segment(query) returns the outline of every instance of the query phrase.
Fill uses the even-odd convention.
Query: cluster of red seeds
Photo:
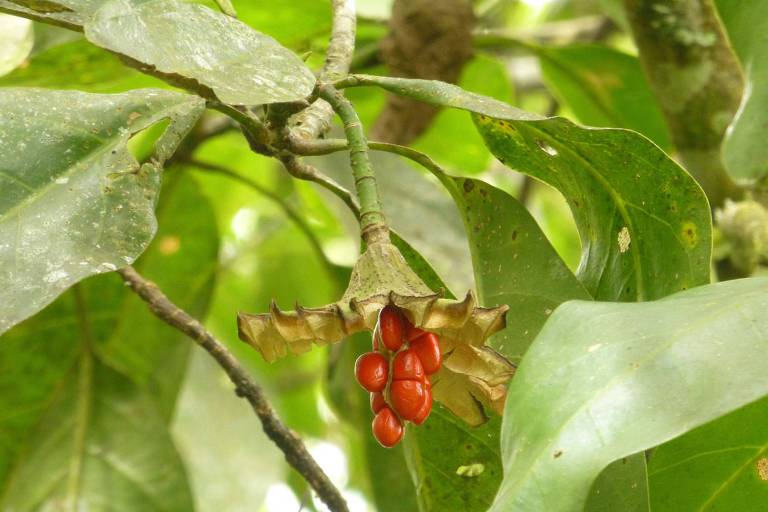
[[[441,365],[441,353],[437,336],[433,333],[416,328],[404,316],[397,307],[389,305],[381,310],[373,336],[373,351],[360,356],[355,363],[355,375],[361,386],[371,393],[370,398],[371,409],[375,415],[372,425],[373,434],[383,447],[393,447],[402,439],[405,420],[420,426],[427,418],[432,408],[431,384],[428,376],[438,371]]]

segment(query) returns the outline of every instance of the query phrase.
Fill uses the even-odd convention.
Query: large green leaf
[[[200,5],[176,0],[159,0],[143,1],[113,0],[104,4],[84,25],[85,37],[95,44],[151,67],[183,85],[197,90],[197,83],[210,90],[224,103],[251,105],[293,101],[303,99],[311,93],[315,83],[314,75],[294,53],[278,44],[274,39],[258,32],[234,18]]]
[[[765,372],[768,337],[768,323],[764,315],[768,302],[768,279],[755,278],[699,287],[657,301],[637,304],[569,302],[557,309],[531,347],[510,386],[502,430],[502,455],[505,465],[505,478],[491,511],[532,510],[562,511],[581,510],[594,479],[611,461],[648,449],[768,394],[768,378]]]
[[[115,510],[178,511],[192,511],[191,494],[186,482],[183,468],[151,394],[132,385],[129,380],[93,358],[93,354],[87,345],[79,348],[81,352],[75,363],[65,371],[46,407],[46,411],[30,434],[34,440],[25,446],[25,452],[4,484],[4,492],[0,504],[1,509],[23,512],[49,509],[107,511]],[[36,343],[30,340],[25,350],[33,349],[42,355],[49,349],[43,339]]]
[[[77,495],[82,506],[94,510],[190,510],[191,502],[183,471],[164,425],[172,411],[191,342],[152,316],[144,305],[113,273],[85,280],[41,312],[4,335],[0,344],[0,409],[14,412],[0,416],[0,509],[37,510]],[[159,235],[136,264],[142,273],[159,283],[174,301],[198,316],[203,314],[212,288],[211,270],[216,261],[217,231],[210,207],[190,178],[178,176],[171,180],[157,211],[162,223]],[[185,221],[193,212],[196,220],[194,224]]]
[[[569,203],[580,231],[582,243],[582,257],[578,276],[592,296],[607,300],[649,300],[708,282],[711,245],[711,216],[705,195],[693,179],[655,145],[637,133],[621,129],[598,129],[581,127],[561,118],[543,119],[496,100],[471,93],[441,82],[356,75],[354,79],[360,84],[378,85],[392,92],[430,103],[473,111],[476,124],[492,152],[504,163],[514,169],[545,181],[559,190]]]
[[[741,62],[745,75],[746,83],[741,105],[726,134],[723,146],[723,157],[727,170],[737,180],[754,180],[764,178],[768,173],[768,146],[764,143],[766,126],[768,119],[768,48],[765,37],[768,14],[768,3],[761,0],[716,0],[716,4],[730,40]]]
[[[97,95],[75,92],[9,88],[0,90],[0,148],[2,195],[0,199],[0,265],[4,270],[0,275],[0,333],[42,308],[68,287],[89,275],[111,271],[130,263],[145,249],[156,230],[154,211],[161,163],[168,158],[203,110],[203,101],[193,96],[158,90],[140,90],[118,95]],[[130,136],[164,119],[170,119],[170,124],[157,143],[154,160],[140,166],[126,147]]]
[[[666,150],[671,146],[668,130],[637,58],[606,46],[593,44],[561,47],[547,47],[534,49],[541,62],[542,75],[547,85],[565,105],[571,108],[580,122],[593,126],[623,128],[629,128],[646,136]]]
[[[654,512],[684,512],[725,510],[762,511],[768,509],[768,431],[765,427],[768,422],[768,399],[764,398],[724,417],[696,429],[654,450],[649,466],[652,504]]]
[[[455,177],[439,173],[438,177],[450,192],[464,221],[471,251],[478,298],[482,305],[508,304],[511,312],[507,317],[507,328],[493,336],[490,345],[517,364],[553,310],[563,302],[573,299],[591,299],[590,295],[559,257],[524,206],[513,197],[481,180]]]

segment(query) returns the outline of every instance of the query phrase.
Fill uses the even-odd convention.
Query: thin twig
[[[354,0],[333,0],[332,5],[333,17],[331,35],[324,65],[319,78],[321,82],[333,81],[346,75],[349,71],[353,56],[355,44],[356,22],[355,4]],[[330,105],[322,99],[318,99],[309,107],[295,117],[292,129],[288,136],[291,139],[311,139],[316,138],[328,131],[333,115],[333,111]]]
[[[229,177],[246,185],[265,197],[275,203],[306,237],[318,257],[329,272],[333,273],[334,265],[327,257],[324,252],[321,244],[308,224],[296,210],[281,197],[277,194],[250,178],[242,175],[222,165],[206,162],[194,159],[187,159],[185,163],[203,170]]]
[[[178,329],[191,338],[211,355],[227,374],[235,386],[236,394],[249,402],[262,423],[263,430],[284,454],[287,461],[305,479],[331,511],[348,511],[347,505],[341,494],[307,450],[302,440],[281,421],[259,385],[252,380],[245,369],[229,350],[194,318],[174,304],[154,283],[145,279],[130,266],[118,271],[129,287],[147,303],[151,312],[161,320]]]
[[[350,191],[345,188],[334,180],[322,173],[314,167],[302,161],[294,155],[280,157],[280,160],[283,164],[288,172],[295,178],[313,182],[321,186],[341,199],[350,209],[358,220],[360,217],[360,207],[357,201]],[[346,141],[344,141],[345,147],[346,150]]]

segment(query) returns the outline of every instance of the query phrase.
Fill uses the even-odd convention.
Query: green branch
[[[362,238],[368,245],[378,242],[384,242],[389,240],[389,232],[379,199],[375,175],[369,158],[367,141],[359,118],[351,103],[335,88],[329,84],[319,85],[318,91],[319,97],[327,101],[342,120],[349,147],[351,165],[354,178],[355,187],[360,205],[360,223]]]

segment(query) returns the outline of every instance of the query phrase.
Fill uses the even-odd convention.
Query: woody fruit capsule
[[[428,417],[432,407],[431,383],[428,377],[440,369],[442,358],[438,337],[433,333],[419,329],[412,325],[397,307],[390,304],[381,309],[373,334],[373,351],[361,355],[356,361],[355,372],[358,383],[371,394],[370,403],[374,418],[372,425],[373,435],[382,446],[389,448],[399,443],[404,433],[404,426],[408,421],[420,426]]]

